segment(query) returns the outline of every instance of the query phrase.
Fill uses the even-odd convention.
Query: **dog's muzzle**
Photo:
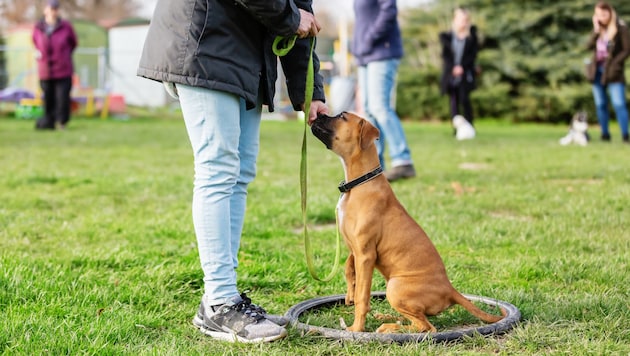
[[[333,117],[322,114],[318,115],[317,119],[313,123],[311,126],[311,130],[314,136],[316,136],[328,149],[332,149],[332,140],[334,133],[334,122],[338,119],[343,118],[343,112],[338,115]]]

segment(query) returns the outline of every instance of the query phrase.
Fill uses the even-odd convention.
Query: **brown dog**
[[[370,309],[371,286],[374,268],[378,269],[387,280],[386,297],[391,306],[413,323],[405,329],[412,332],[437,331],[427,319],[427,315],[436,315],[454,304],[460,304],[471,313],[485,322],[492,323],[501,320],[506,313],[502,310],[503,316],[495,316],[479,309],[456,290],[450,283],[441,257],[423,230],[410,216],[397,199],[387,180],[380,172],[380,165],[374,140],[379,137],[379,131],[366,120],[356,115],[344,112],[335,117],[322,116],[313,123],[311,129],[314,135],[342,159],[347,183],[340,185],[343,195],[338,204],[339,227],[350,252],[345,268],[347,286],[346,305],[356,304],[354,324],[346,329],[350,331],[364,331],[366,316]],[[402,327],[397,324],[382,324],[376,332],[396,332]]]

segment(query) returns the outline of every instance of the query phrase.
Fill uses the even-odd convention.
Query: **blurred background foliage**
[[[590,122],[596,122],[590,83],[584,78],[585,62],[591,56],[584,46],[592,30],[592,20],[594,1],[578,0],[530,0],[516,1],[494,0],[465,0],[457,1],[435,1],[421,8],[405,9],[399,13],[406,55],[401,62],[397,94],[397,110],[402,118],[414,120],[438,119],[449,120],[448,98],[439,93],[439,80],[441,73],[441,50],[438,40],[439,32],[449,30],[453,9],[460,5],[471,11],[473,23],[477,26],[480,43],[480,49],[477,63],[481,72],[478,81],[478,87],[471,96],[477,118],[499,118],[517,122],[529,121],[557,123],[566,123],[576,111],[587,110]],[[630,19],[630,1],[611,2],[621,19]],[[630,71],[625,71],[630,79]]]

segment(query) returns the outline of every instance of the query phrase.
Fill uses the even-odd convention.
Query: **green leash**
[[[315,280],[322,282],[327,282],[331,280],[337,272],[341,251],[341,247],[338,224],[337,211],[336,212],[337,231],[336,252],[334,264],[330,273],[325,278],[320,278],[317,274],[314,267],[311,243],[308,233],[307,224],[307,143],[308,118],[313,94],[314,86],[313,52],[314,50],[315,38],[310,38],[310,52],[306,80],[304,111],[305,115],[303,137],[301,151],[300,176],[301,194],[301,205],[303,225],[303,231],[305,251],[308,271]],[[297,35],[287,38],[278,35],[273,42],[273,52],[278,56],[284,56],[292,49],[297,39]],[[283,47],[279,48],[280,44]]]

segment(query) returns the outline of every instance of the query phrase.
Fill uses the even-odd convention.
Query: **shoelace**
[[[242,313],[259,321],[265,318],[264,315],[265,312],[263,308],[251,303],[251,299],[247,297],[245,293],[241,294],[242,301],[232,306],[233,309]]]
[[[267,314],[266,310],[263,308],[251,302],[251,298],[247,297],[246,293],[242,293],[240,296],[245,302],[251,306],[251,308],[260,314]]]

